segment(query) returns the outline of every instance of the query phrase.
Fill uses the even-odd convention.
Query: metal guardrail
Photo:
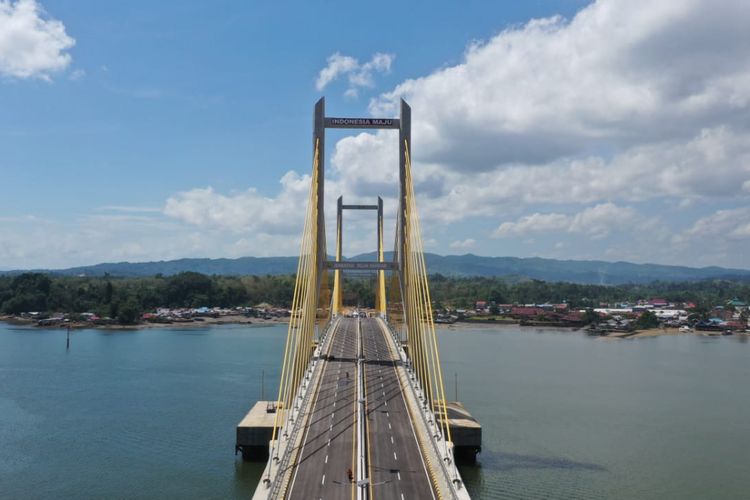
[[[270,456],[269,461],[269,476],[273,467],[274,461],[278,461],[278,467],[271,483],[268,498],[278,498],[284,483],[284,472],[288,467],[295,447],[288,444],[294,443],[302,429],[300,416],[304,408],[308,407],[310,399],[315,391],[309,390],[309,385],[315,377],[315,370],[319,367],[320,355],[327,347],[330,342],[330,333],[335,329],[339,322],[338,318],[328,323],[321,337],[320,342],[306,373],[305,379],[299,389],[299,393],[295,396],[295,401],[302,401],[297,408],[290,410],[290,414],[282,429],[278,439],[284,439],[287,443],[281,458]],[[289,430],[290,421],[292,425]]]
[[[441,458],[440,465],[446,478],[454,498],[459,499],[468,499],[469,497],[457,468],[453,454],[452,442],[449,446],[437,424],[437,419],[427,403],[419,381],[414,375],[410,365],[411,363],[401,345],[399,336],[390,323],[380,319],[391,335],[408,376],[407,380],[416,400],[422,402],[419,413],[427,431],[435,430],[429,433],[429,439],[437,456]],[[440,440],[444,446],[439,445]]]

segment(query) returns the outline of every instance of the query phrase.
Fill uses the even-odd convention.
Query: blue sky
[[[750,238],[750,120],[750,40],[741,21],[750,15],[745,1],[678,1],[659,6],[643,1],[469,2],[381,2],[124,2],[0,0],[0,268],[62,267],[107,261],[296,254],[309,171],[312,103],[325,94],[329,115],[394,115],[393,102],[405,96],[414,112],[414,169],[427,249],[439,253],[467,253],[750,267],[745,248]],[[383,193],[389,214],[396,208],[384,180],[392,180],[396,169],[395,140],[386,133],[349,135],[329,134],[329,198],[366,201]],[[371,219],[353,219],[346,254],[370,250],[374,243]]]

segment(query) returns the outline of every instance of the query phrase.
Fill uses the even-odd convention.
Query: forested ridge
[[[531,257],[491,257],[468,254],[443,256],[431,253],[425,253],[426,265],[429,273],[455,277],[472,277],[476,276],[523,279],[535,279],[550,282],[563,282],[614,285],[628,283],[649,283],[655,280],[671,282],[716,279],[734,280],[750,278],[750,270],[722,268],[716,266],[700,268],[669,265],[577,260],[560,260]],[[167,261],[106,263],[65,269],[51,270],[36,269],[32,271],[67,276],[87,276],[150,277],[158,274],[170,276],[189,271],[221,276],[286,275],[294,273],[297,267],[297,257],[242,257],[235,259],[218,259],[196,258]],[[356,261],[369,261],[378,260],[375,252],[350,257]],[[0,271],[0,275],[6,274],[15,275],[25,271]],[[393,257],[392,252],[385,252],[385,260],[390,261]]]

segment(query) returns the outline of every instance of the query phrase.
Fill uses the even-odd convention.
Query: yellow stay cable
[[[444,384],[441,367],[437,337],[432,316],[431,304],[431,300],[427,278],[427,273],[421,235],[421,226],[419,221],[416,203],[414,203],[414,213],[416,224],[417,241],[419,246],[419,255],[421,263],[421,269],[424,280],[425,291],[427,296],[429,329],[432,337],[432,342],[437,370],[437,379],[439,392],[440,402],[442,406],[443,419],[443,423],[448,441],[452,441],[448,419]],[[409,173],[411,168],[408,143],[406,145],[407,164]],[[414,199],[413,192],[413,183],[409,181],[409,186],[412,191],[412,199]]]

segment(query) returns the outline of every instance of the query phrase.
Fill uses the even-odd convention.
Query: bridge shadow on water
[[[496,472],[511,472],[521,470],[564,470],[579,471],[608,472],[607,468],[597,464],[577,461],[562,457],[555,457],[514,453],[495,452],[484,449],[479,456],[476,464],[461,466],[462,475],[472,476],[481,475],[481,470]]]
[[[459,471],[470,495],[474,498],[501,498],[528,499],[545,498],[574,499],[579,500],[599,498],[607,498],[607,496],[592,493],[581,486],[590,484],[582,478],[591,473],[596,475],[609,472],[607,468],[598,464],[577,461],[561,457],[491,451],[485,448],[478,457],[476,464],[459,465]],[[549,481],[549,473],[557,480]]]

